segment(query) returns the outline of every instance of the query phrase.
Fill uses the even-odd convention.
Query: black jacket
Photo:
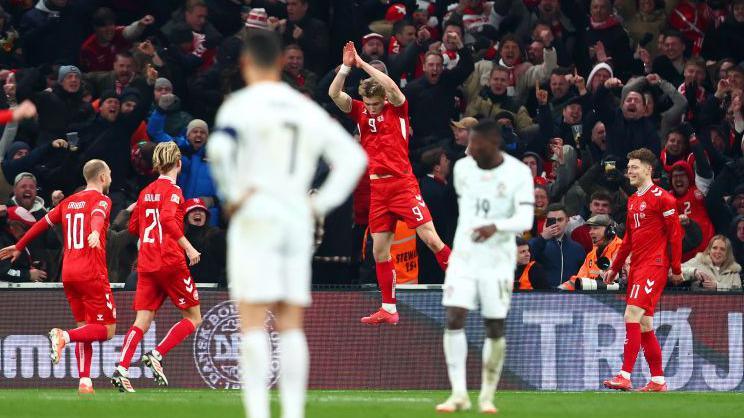
[[[200,262],[193,266],[189,267],[192,276],[196,282],[201,283],[205,282],[218,283],[220,287],[226,287],[226,236],[224,231],[218,228],[207,225],[202,227],[198,227],[187,224],[185,228],[185,236],[191,242],[195,249],[201,253],[201,257]]]
[[[293,22],[287,21],[286,28],[282,38],[285,45],[295,43],[299,44],[304,53],[305,61],[305,68],[317,74],[324,74],[328,69],[328,57],[330,44],[328,28],[324,22],[306,15],[304,18],[297,22]],[[303,32],[302,36],[296,40],[292,36],[295,26],[300,27]]]
[[[448,184],[444,184],[427,175],[419,178],[419,184],[422,197],[430,212],[436,230],[443,242],[448,246],[452,245],[458,215],[456,195],[452,186]],[[439,266],[434,254],[421,239],[417,237],[417,249],[419,260],[419,283],[441,284],[444,280],[444,273]]]
[[[633,72],[634,65],[633,60],[633,53],[630,47],[630,42],[626,30],[619,24],[609,28],[596,30],[589,27],[586,32],[587,45],[591,47],[600,41],[604,44],[607,56],[612,57],[612,66],[615,70],[615,76],[626,81]]]

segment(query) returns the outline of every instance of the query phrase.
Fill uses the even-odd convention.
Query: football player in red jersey
[[[347,42],[343,51],[343,63],[329,89],[329,95],[340,109],[355,121],[360,133],[361,143],[368,155],[370,187],[369,229],[372,234],[374,255],[378,284],[382,294],[382,308],[371,315],[361,319],[362,323],[373,324],[389,323],[397,324],[399,317],[396,307],[395,290],[395,272],[390,253],[396,222],[402,219],[410,229],[415,229],[419,237],[434,253],[441,268],[445,271],[451,249],[442,242],[435,229],[428,209],[422,197],[408,157],[408,133],[409,129],[408,102],[396,83],[385,74],[364,61],[358,54],[352,42]],[[354,100],[341,90],[352,66],[360,68],[372,76],[360,82],[359,91],[362,101]]]
[[[627,175],[631,185],[638,190],[629,197],[625,233],[622,244],[610,269],[603,273],[604,283],[612,283],[631,252],[632,256],[626,295],[627,306],[625,311],[626,335],[622,369],[617,376],[603,382],[606,388],[628,391],[632,389],[630,378],[639,350],[642,346],[652,376],[651,381],[639,391],[659,392],[667,390],[662,368],[662,352],[654,332],[653,321],[654,310],[666,284],[670,265],[672,273],[671,278],[673,282],[681,282],[682,230],[676,207],[676,200],[670,193],[655,185],[651,177],[656,158],[652,151],[642,148],[628,153]]]
[[[140,245],[137,266],[138,279],[134,307],[136,314],[135,322],[125,336],[120,358],[111,380],[113,385],[123,392],[135,392],[128,378],[128,369],[136,349],[166,297],[182,312],[183,319],[174,325],[155,349],[142,355],[142,362],[152,370],[156,382],[162,386],[167,386],[168,382],[162,367],[162,359],[168,352],[192,333],[201,322],[200,306],[197,290],[186,263],[186,256],[191,266],[199,262],[200,254],[184,236],[184,225],[183,194],[176,184],[176,178],[181,169],[181,155],[177,144],[171,141],[158,144],[153,152],[153,168],[160,173],[160,177],[142,190],[130,219],[129,232],[138,236]]]
[[[78,365],[80,394],[94,394],[90,373],[92,354],[92,342],[110,340],[114,335],[116,323],[116,310],[108,279],[105,246],[112,200],[105,196],[111,183],[111,171],[105,162],[95,159],[87,162],[82,170],[87,184],[85,189],[66,198],[40,220],[14,245],[0,250],[0,259],[10,258],[14,261],[22,254],[29,243],[54,225],[62,224],[64,251],[62,269],[62,281],[64,290],[78,328],[66,330],[55,328],[48,333],[51,343],[51,357],[54,364],[58,363],[65,345],[71,342],[76,342],[75,353]]]

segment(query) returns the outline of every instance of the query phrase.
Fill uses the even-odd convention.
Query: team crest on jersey
[[[382,122],[384,121],[384,117],[382,115],[378,115],[380,116],[376,116],[378,117],[376,118],[378,122]]]
[[[640,204],[639,209],[640,211],[644,211],[646,208],[646,202],[644,201],[643,200]]]
[[[500,182],[497,186],[497,196],[500,198],[505,198],[506,186],[505,184]]]
[[[237,307],[230,301],[224,301],[212,307],[203,317],[202,323],[196,331],[193,344],[194,360],[198,371],[206,385],[213,389],[241,389],[241,371],[239,365],[239,357],[241,337]],[[265,381],[268,387],[274,386],[279,379],[279,334],[274,327],[275,321],[273,314],[269,310],[264,326],[269,335],[271,350],[271,367]]]

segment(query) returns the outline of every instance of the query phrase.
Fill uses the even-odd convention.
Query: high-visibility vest
[[[413,284],[418,284],[418,274],[419,270],[416,243],[416,231],[407,227],[406,223],[398,221],[396,227],[394,238],[390,251],[396,274],[396,284],[406,283]]]
[[[535,261],[530,261],[526,266],[523,271],[519,279],[519,290],[533,290],[529,277],[529,272],[532,267],[535,263]]]

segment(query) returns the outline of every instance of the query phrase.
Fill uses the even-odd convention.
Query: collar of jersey
[[[636,191],[636,193],[638,196],[642,196],[644,194],[654,186],[654,185],[653,181],[645,190],[640,190],[640,189]]]
[[[157,178],[160,179],[165,179],[169,180],[172,184],[176,184],[176,180],[169,177],[165,175],[161,175]]]

